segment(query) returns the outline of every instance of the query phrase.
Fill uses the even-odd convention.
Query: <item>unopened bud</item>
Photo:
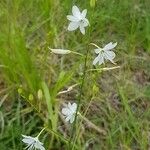
[[[34,98],[32,94],[29,95],[29,99],[31,102]]]
[[[43,95],[43,93],[41,89],[39,89],[37,95],[38,93],[38,99],[42,99]]]
[[[18,92],[20,95],[23,91],[22,88],[18,88]]]

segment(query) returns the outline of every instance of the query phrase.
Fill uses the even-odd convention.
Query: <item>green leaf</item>
[[[52,123],[53,117],[53,112],[52,105],[53,107],[52,101],[48,87],[45,82],[42,82],[42,87],[46,101],[48,112],[49,116],[48,114],[49,118],[47,118],[51,120]]]
[[[57,94],[61,89],[62,88],[71,80],[72,76],[72,71],[70,74],[69,72],[65,73],[63,70],[59,75],[58,79],[54,87],[53,88],[51,94],[52,92],[53,97],[56,97]]]

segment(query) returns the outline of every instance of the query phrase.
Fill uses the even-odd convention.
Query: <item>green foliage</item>
[[[73,134],[78,136],[74,149],[92,149],[97,150],[102,149],[109,149],[113,150],[120,149],[139,149],[144,150],[149,149],[149,128],[150,112],[149,107],[150,89],[149,84],[150,72],[149,68],[150,52],[150,25],[149,0],[91,0],[87,1],[51,0],[0,0],[0,100],[0,149],[7,150],[18,150],[23,149],[23,145],[21,141],[21,134],[31,135],[36,136],[40,129],[43,125],[48,127],[46,134],[41,136],[41,141],[45,142],[46,149],[68,149],[71,128],[62,122],[60,113],[61,105],[64,101],[76,101],[78,94],[79,96],[78,86],[74,88],[71,92],[61,95],[57,94],[61,91],[65,90],[71,85],[80,83],[80,78],[82,77],[84,60],[80,56],[71,54],[62,57],[50,53],[48,46],[55,48],[65,48],[82,54],[86,53],[87,47],[85,44],[93,42],[101,46],[111,41],[118,42],[118,47],[116,50],[116,63],[122,67],[116,70],[87,72],[81,101],[81,110],[89,120],[99,127],[103,127],[107,132],[106,136],[98,134],[87,125],[80,122],[80,128],[77,124],[77,131]],[[90,21],[90,26],[88,29],[91,34],[82,37],[80,33],[76,31],[72,33],[66,31],[68,23],[66,17],[71,11],[71,7],[75,4],[82,9],[86,8],[88,11],[87,16]],[[87,66],[88,69],[95,69],[91,64],[94,57],[93,47],[88,47],[90,48]],[[107,67],[113,65],[106,64],[99,67],[101,68]]]

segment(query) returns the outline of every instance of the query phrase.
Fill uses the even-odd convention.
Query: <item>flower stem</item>
[[[89,50],[89,46],[88,45],[85,58],[84,63],[84,69],[81,81],[80,88],[80,92],[78,97],[77,108],[75,116],[75,118],[72,129],[71,133],[70,142],[70,144],[72,139],[74,135],[74,134],[76,131],[76,126],[75,128],[78,113],[81,100],[83,92],[83,88],[85,80],[86,74],[87,70],[86,72],[87,68],[87,63]],[[76,143],[74,143],[72,148],[71,149],[75,148],[74,147],[74,144]]]
[[[87,72],[94,71],[106,71],[122,68],[120,66],[117,66],[113,67],[105,68],[95,69],[91,69],[87,70]]]
[[[82,56],[85,56],[83,54],[73,51],[71,51],[71,53]]]
[[[99,46],[93,43],[90,43],[90,45],[92,45],[98,48],[99,49],[101,49]]]
[[[86,122],[89,127],[95,130],[99,133],[105,135],[106,135],[106,131],[105,130],[98,127],[85,117],[83,116],[78,112],[78,115]]]
[[[44,127],[37,136],[38,138],[40,136],[45,129],[45,127]]]

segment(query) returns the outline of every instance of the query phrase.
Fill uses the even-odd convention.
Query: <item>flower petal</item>
[[[78,22],[80,20],[76,17],[71,15],[67,15],[67,19],[73,22]]]
[[[111,41],[110,43],[109,43],[106,45],[105,46],[103,49],[104,51],[107,50],[107,51],[112,49],[116,47],[117,46],[117,42],[113,44]]]
[[[85,29],[83,25],[81,23],[80,26],[80,30],[82,34],[85,34]]]
[[[32,138],[34,137],[23,135],[21,136],[24,138]]]
[[[36,149],[45,150],[45,149],[42,145],[44,144],[38,140],[38,137],[34,137],[23,135],[22,135],[24,139],[22,141],[27,144],[27,147],[25,149],[31,150]]]
[[[70,102],[68,103],[68,107],[70,110],[72,106]]]
[[[70,119],[70,123],[73,123],[75,119],[75,115],[72,115]]]
[[[67,122],[71,119],[72,115],[68,115],[65,120]]]
[[[74,116],[76,112],[77,106],[77,104],[75,103],[71,104],[70,102],[66,105],[68,106],[62,109],[62,114],[66,115],[65,116],[65,121],[68,122],[68,120],[71,124],[74,120]]]
[[[73,6],[72,8],[72,12],[75,17],[80,18],[81,14],[79,8],[77,6]]]
[[[104,58],[103,53],[101,54],[99,54],[98,58],[99,56],[99,64],[100,66],[103,62],[104,64]]]
[[[76,112],[77,106],[77,104],[75,103],[73,103],[71,109],[73,112]]]
[[[42,145],[44,144],[40,142],[41,143],[37,142],[34,144],[34,146],[36,149],[45,150],[45,149]]]
[[[26,139],[22,139],[22,143],[23,142],[30,145],[31,144],[35,141],[33,139],[33,141],[30,139],[24,138]]]
[[[67,108],[63,108],[62,110],[62,114],[66,115],[70,114],[70,110]]]
[[[81,14],[83,18],[85,18],[87,13],[87,9],[85,9],[81,12],[83,13]]]
[[[93,65],[96,65],[98,63],[99,59],[98,55],[94,60],[93,63]]]
[[[30,145],[31,144],[35,141],[35,138],[34,138],[30,136],[21,135],[25,138],[22,139],[22,143],[23,142]]]
[[[90,24],[89,23],[88,19],[85,18],[83,21],[83,23],[82,23],[84,27],[86,27]]]
[[[104,58],[107,60],[111,60],[109,61],[113,62],[113,60],[115,57],[116,56],[114,52],[112,51],[105,51],[104,56]]]
[[[79,22],[70,22],[69,27],[68,25],[68,30],[71,31],[72,31],[76,30],[79,26]]]
[[[33,150],[34,150],[34,144],[28,146],[24,149]]]

